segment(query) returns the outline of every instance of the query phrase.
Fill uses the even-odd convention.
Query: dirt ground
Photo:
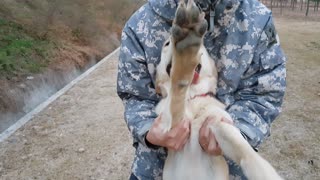
[[[123,107],[116,93],[116,73],[117,57],[115,56],[71,89],[5,141],[0,144],[0,179],[10,180],[29,179],[102,179],[119,180],[126,179],[130,173],[130,168],[133,155],[132,140],[123,119]],[[282,115],[273,123],[272,134],[261,147],[260,151],[263,156],[270,161],[285,179],[297,180],[320,179],[320,118],[320,21],[307,22],[300,20],[277,18],[276,25],[279,32],[283,47],[288,57],[288,86]]]
[[[283,48],[288,58],[287,67],[287,89],[282,114],[273,124],[271,137],[263,144],[260,152],[271,162],[285,179],[306,180],[320,178],[320,86],[320,21],[306,21],[301,18],[298,20],[294,19],[276,18],[276,27],[278,31]]]

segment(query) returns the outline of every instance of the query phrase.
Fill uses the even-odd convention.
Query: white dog
[[[192,119],[190,140],[181,151],[169,151],[165,164],[163,176],[163,180],[213,180],[211,179],[224,180],[229,179],[228,167],[224,156],[212,156],[204,152],[199,143],[199,130],[204,120],[208,117],[214,117],[216,120],[210,128],[214,134],[219,145],[224,155],[231,159],[239,165],[249,180],[279,180],[281,178],[270,164],[257,153],[252,148],[243,137],[238,129],[229,123],[221,121],[222,117],[227,119],[231,119],[230,115],[225,111],[225,105],[218,101],[214,96],[216,92],[217,82],[217,70],[214,62],[209,55],[203,45],[203,36],[206,30],[207,26],[204,16],[195,5],[193,0],[189,0],[187,4],[182,0],[179,5],[173,25],[170,39],[165,42],[162,50],[161,61],[157,68],[157,78],[156,87],[158,92],[162,94],[163,99],[158,104],[156,110],[158,114],[162,114],[162,127],[164,131],[168,131],[180,121],[185,118]]]

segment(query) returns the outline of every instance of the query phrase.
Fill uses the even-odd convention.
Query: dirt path
[[[66,93],[12,136],[5,142],[0,145],[0,179],[104,179],[124,179],[128,176],[133,149],[131,146],[131,141],[129,134],[122,118],[123,108],[119,99],[116,95],[116,70],[117,58],[115,55],[106,63],[101,66],[94,72]]]
[[[280,35],[282,46],[288,58],[287,67],[287,90],[282,114],[273,124],[272,133],[271,138],[266,141],[261,148],[261,152],[265,157],[271,161],[284,178],[289,179],[302,180],[315,180],[320,178],[320,77],[320,21],[314,21],[304,22],[302,19],[298,20],[292,19],[276,18],[276,27]]]
[[[0,145],[0,179],[102,179],[119,180],[126,179],[129,174],[133,154],[132,141],[122,118],[123,110],[122,104],[116,94],[116,71],[117,59],[115,55],[107,62],[53,103],[31,121]],[[285,179],[317,179],[320,175],[320,130],[320,94],[320,36],[320,22],[309,22],[305,23],[284,19],[277,19],[277,26],[285,51],[288,56],[288,88],[282,116],[274,122],[272,136],[264,143],[260,151],[276,168]]]

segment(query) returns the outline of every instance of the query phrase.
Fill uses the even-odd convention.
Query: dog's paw
[[[206,117],[206,119],[207,119],[213,124],[211,125],[216,125],[222,123],[226,123],[230,125],[234,125],[234,123],[232,119],[229,114],[228,114],[224,111],[217,111],[214,115],[212,114]]]
[[[181,0],[178,7],[174,21],[172,29],[172,36],[174,41],[176,45],[176,49],[179,50],[183,50],[191,46],[200,46],[201,42],[202,42],[202,38],[206,31],[207,27],[207,22],[204,17],[205,16],[203,12],[201,12],[194,2],[194,0],[188,0],[187,5],[184,0]]]

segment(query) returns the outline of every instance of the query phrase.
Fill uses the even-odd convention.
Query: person
[[[257,148],[270,133],[270,125],[280,112],[286,85],[286,71],[285,67],[286,59],[280,46],[279,39],[274,26],[271,12],[263,4],[256,0],[198,0],[197,4],[206,14],[209,26],[208,30],[204,37],[204,44],[207,50],[214,60],[218,69],[218,79],[217,98],[227,106],[227,111],[233,119],[234,123],[253,148]],[[123,30],[118,67],[117,92],[125,107],[124,118],[129,130],[133,137],[133,145],[135,149],[135,154],[130,179],[161,179],[163,166],[167,153],[166,149],[180,150],[188,140],[190,129],[190,120],[184,120],[168,132],[164,133],[160,130],[161,114],[158,118],[154,108],[161,97],[155,92],[155,73],[156,67],[160,60],[162,46],[164,42],[170,35],[170,29],[179,0],[150,0],[133,14],[126,24]],[[222,154],[219,146],[208,146],[208,142],[215,142],[214,135],[208,132],[209,118],[201,127],[199,141],[204,151],[214,156]],[[228,159],[230,179],[246,179],[239,166]]]

